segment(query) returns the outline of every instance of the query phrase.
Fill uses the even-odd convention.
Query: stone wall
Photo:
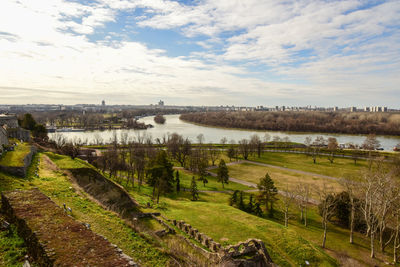
[[[4,152],[3,151],[3,145],[7,145],[9,144],[8,139],[7,132],[1,125],[0,127],[0,153]]]
[[[9,139],[10,138],[15,138],[22,141],[27,142],[31,141],[30,132],[30,131],[19,127],[17,128],[8,128],[7,130]]]
[[[36,147],[32,146],[31,146],[30,150],[32,150],[24,157],[23,162],[24,162],[23,166],[19,167],[9,166],[0,165],[0,171],[1,171],[20,177],[26,177],[27,173],[27,171],[31,163],[33,156],[36,152],[37,151]]]
[[[219,252],[221,249],[221,244],[217,243],[218,242],[212,241],[214,240],[203,233],[199,232],[199,230],[195,228],[181,220],[179,221],[173,220],[172,222],[177,228],[181,230],[210,250],[210,251],[215,252]]]
[[[220,259],[219,266],[238,266],[265,267],[274,266],[272,260],[267,251],[263,242],[257,239],[250,239],[244,242],[241,242],[235,245],[231,245],[225,248],[223,247],[205,234],[198,231],[198,229],[194,228],[189,224],[181,220],[180,221],[172,220],[173,225],[184,232],[207,248],[213,253],[217,253]]]
[[[17,116],[13,114],[0,114],[0,126],[1,126],[5,124],[9,127],[14,128],[15,128],[19,127],[18,122]]]

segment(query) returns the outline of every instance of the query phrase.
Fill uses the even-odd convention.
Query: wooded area
[[[306,112],[281,112],[255,111],[253,112],[215,112],[193,113],[182,114],[179,118],[189,122],[213,126],[232,128],[281,131],[312,132],[331,133],[358,134],[400,135],[400,114],[396,113],[356,113],[334,112],[318,112],[314,111]]]

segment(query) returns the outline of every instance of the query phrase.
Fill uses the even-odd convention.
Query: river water
[[[56,133],[65,136],[68,140],[72,140],[78,138],[91,144],[95,143],[96,138],[100,138],[103,142],[109,142],[112,138],[115,131],[118,138],[120,138],[122,133],[126,133],[131,138],[135,138],[139,135],[144,135],[151,136],[153,139],[158,138],[162,139],[164,135],[170,134],[175,132],[189,138],[193,143],[197,143],[197,135],[203,134],[205,143],[219,143],[222,138],[226,137],[228,141],[234,140],[236,143],[243,138],[250,138],[251,135],[256,134],[263,140],[265,133],[269,133],[271,140],[275,136],[282,138],[287,137],[294,142],[304,143],[305,138],[309,136],[314,139],[318,136],[322,136],[326,139],[329,137],[335,137],[340,144],[352,143],[355,144],[362,144],[367,135],[353,135],[337,134],[315,133],[277,132],[279,131],[260,131],[246,130],[228,129],[202,126],[189,123],[180,120],[178,115],[165,115],[166,120],[165,124],[156,124],[153,119],[155,117],[144,117],[138,121],[154,125],[154,128],[149,128],[145,130],[119,130],[97,131],[75,132],[66,132]],[[393,150],[394,146],[400,142],[400,137],[388,136],[377,136],[382,148],[386,150]],[[55,137],[55,133],[48,133],[51,140]]]

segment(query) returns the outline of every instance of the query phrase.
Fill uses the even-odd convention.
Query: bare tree
[[[371,134],[367,136],[362,146],[363,149],[370,150],[375,150],[379,148],[380,147],[380,143],[377,139],[375,135],[376,134]]]
[[[220,151],[211,145],[208,148],[208,154],[212,164],[212,166],[215,166],[215,162],[219,159],[220,153]]]
[[[245,160],[247,160],[250,152],[250,145],[248,140],[247,139],[243,139],[239,141],[239,150]]]
[[[352,245],[353,243],[354,225],[355,221],[356,203],[355,204],[356,193],[359,186],[359,183],[347,179],[341,178],[340,183],[345,189],[349,196],[350,204],[350,236],[349,241]]]
[[[257,151],[257,156],[260,157],[263,150],[263,143],[260,138],[257,134],[255,134],[251,136],[250,143],[252,150],[253,151]]]
[[[307,211],[309,199],[310,191],[309,184],[301,183],[299,180],[298,186],[296,190],[296,197],[300,211],[300,219],[304,224],[307,228]]]
[[[199,144],[202,145],[204,143],[205,139],[203,134],[201,133],[196,137],[197,139]]]
[[[312,138],[309,136],[308,135],[305,139],[304,143],[308,148],[310,146],[312,142]]]
[[[220,143],[223,145],[225,145],[228,141],[226,137],[222,137],[224,138],[221,138]]]
[[[370,251],[371,249],[370,257],[373,258],[375,257],[375,248],[374,243],[376,235],[379,229],[386,227],[386,223],[382,222],[386,217],[388,209],[388,203],[385,194],[387,183],[388,183],[386,175],[382,168],[382,162],[375,162],[378,164],[375,168],[371,165],[368,171],[366,171],[362,177],[362,181],[360,184],[360,193],[363,198],[363,205],[360,207],[364,216],[365,221],[367,226],[367,232],[366,234],[370,236]]]
[[[287,183],[285,191],[282,195],[282,199],[284,216],[284,221],[285,227],[288,227],[288,222],[291,214],[290,213],[290,208],[296,196],[295,192],[289,188],[288,184]]]
[[[328,159],[332,165],[333,161],[334,163],[334,159],[335,153],[338,148],[338,144],[337,139],[333,137],[329,137],[328,140],[328,148],[329,152]]]
[[[269,142],[269,141],[271,138],[270,134],[266,133],[265,132],[263,139],[263,140],[265,143]]]
[[[396,263],[398,262],[398,252],[397,252],[400,247],[400,205],[399,201],[396,201],[396,204],[393,213],[393,217],[395,218],[395,222],[393,248],[393,262]]]
[[[322,224],[324,232],[323,233],[322,248],[325,248],[327,235],[328,222],[329,220],[333,215],[335,210],[334,208],[336,203],[336,199],[335,194],[332,187],[327,185],[325,181],[324,181],[322,185],[318,188],[317,193],[319,196],[320,203],[319,206],[320,212],[322,219]]]

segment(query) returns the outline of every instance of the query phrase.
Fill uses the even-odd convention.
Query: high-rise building
[[[105,100],[102,100],[102,106],[105,107]]]

